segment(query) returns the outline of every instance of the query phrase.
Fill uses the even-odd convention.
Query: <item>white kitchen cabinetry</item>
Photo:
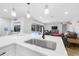
[[[16,45],[16,56],[46,56],[42,54],[29,49],[30,48],[26,48],[22,46],[18,45]]]
[[[11,29],[13,32],[12,32],[13,34],[17,34],[17,33],[24,33],[24,29],[26,28],[24,27],[25,26],[25,20],[24,17],[22,17],[12,20],[12,22],[11,22]],[[19,31],[16,31],[14,29],[16,27],[18,29],[19,28]],[[17,26],[17,27],[16,26]]]
[[[15,44],[13,44],[0,48],[0,56],[15,56],[15,46],[16,48]]]
[[[45,56],[43,54],[39,53],[25,47],[15,44],[13,44],[0,48],[0,56]]]

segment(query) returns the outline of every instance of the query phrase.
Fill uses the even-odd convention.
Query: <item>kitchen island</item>
[[[46,34],[45,39],[44,40],[49,40],[50,41],[56,42],[57,46],[56,46],[56,50],[50,50],[50,49],[47,49],[37,46],[36,45],[28,44],[28,43],[24,43],[24,41],[26,41],[32,39],[34,37],[31,34],[25,34],[23,33],[23,34],[15,34],[15,35],[2,36],[2,37],[0,37],[0,55],[2,53],[3,56],[12,56],[13,55],[13,56],[36,56],[37,55],[37,56],[67,56],[67,53],[65,48],[61,37],[53,37],[53,36],[47,36]],[[43,39],[41,38],[41,35],[38,36],[36,36],[36,39]],[[9,52],[7,52],[7,55],[5,51],[9,51]],[[4,53],[1,52],[4,51]],[[7,49],[4,48],[6,47]],[[8,46],[9,48],[7,48]],[[9,46],[10,46],[10,47]],[[4,49],[4,50],[3,49]],[[9,53],[10,52],[10,53]]]

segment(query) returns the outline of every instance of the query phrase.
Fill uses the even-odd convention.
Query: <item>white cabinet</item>
[[[38,52],[32,50],[28,48],[21,46],[17,44],[13,44],[0,48],[0,56],[45,56],[45,55]]]
[[[45,56],[43,54],[39,53],[27,48],[19,45],[16,45],[16,56]]]
[[[25,18],[24,17],[21,17],[14,20],[12,20],[12,22],[11,22],[11,29],[13,31],[13,34],[17,34],[17,33],[23,33],[25,29]],[[14,30],[15,27],[18,29],[17,27],[19,27],[20,30],[19,31],[16,31]],[[16,27],[16,26],[18,26]]]
[[[0,56],[15,56],[15,48],[16,48],[15,44],[13,44],[0,48]]]

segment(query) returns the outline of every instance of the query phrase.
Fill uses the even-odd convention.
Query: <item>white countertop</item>
[[[9,45],[15,43],[28,48],[41,53],[45,55],[52,56],[67,56],[67,53],[62,40],[61,37],[45,36],[45,40],[48,40],[56,42],[57,46],[56,45],[56,50],[51,50],[40,47],[26,43],[23,42],[32,38],[32,35],[30,34],[17,34],[15,35],[4,36],[0,37],[0,47],[5,47],[3,46]],[[37,38],[41,39],[40,35],[39,37],[38,35]]]

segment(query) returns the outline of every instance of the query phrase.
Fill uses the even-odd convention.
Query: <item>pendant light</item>
[[[27,3],[28,7],[27,13],[26,16],[27,18],[31,18],[30,11],[29,12],[30,4],[31,3]]]
[[[49,13],[48,5],[45,5],[44,13],[46,14],[50,14]]]
[[[14,5],[11,12],[11,16],[16,17],[16,11],[14,7]]]
[[[70,13],[67,11],[65,11],[64,14],[67,15]]]
[[[7,9],[3,9],[4,12],[8,12],[8,10]]]
[[[26,17],[29,18],[31,17],[30,12],[31,11],[27,11]]]

